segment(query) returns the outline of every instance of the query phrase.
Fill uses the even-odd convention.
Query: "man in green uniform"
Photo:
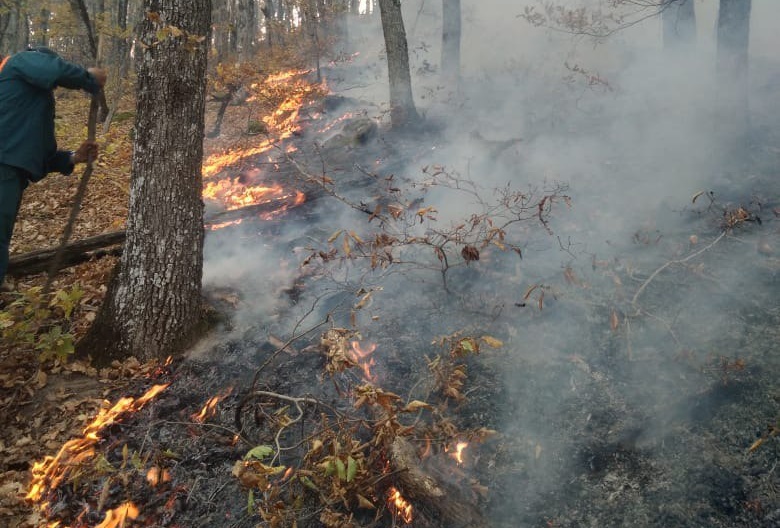
[[[93,94],[97,93],[105,83],[106,75],[103,70],[95,68],[86,69],[66,61],[47,48],[35,48],[6,57],[0,57],[0,286],[4,279],[8,264],[10,242],[23,191],[29,183],[38,181],[51,172],[59,172],[66,175],[73,173],[75,163],[82,163],[97,155],[97,145],[93,142],[83,142],[76,152],[58,150],[54,130],[55,103],[53,91],[58,86],[71,89],[82,89]]]

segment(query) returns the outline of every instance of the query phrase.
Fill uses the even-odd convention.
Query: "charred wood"
[[[432,471],[428,471],[420,459],[414,447],[405,439],[399,436],[394,439],[390,448],[390,461],[399,486],[406,498],[412,500],[419,513],[432,520],[438,520],[437,525],[459,528],[476,528],[487,527],[488,523],[474,501],[465,495],[461,489]]]

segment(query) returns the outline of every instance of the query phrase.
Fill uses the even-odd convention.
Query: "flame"
[[[137,518],[139,514],[138,508],[132,502],[128,502],[112,510],[107,511],[105,519],[95,528],[125,528],[125,522],[128,518],[132,520]]]
[[[466,447],[468,447],[468,442],[459,441],[455,447],[455,451],[451,455],[457,462],[459,465],[463,465],[463,452]]]
[[[210,230],[218,230],[229,226],[240,225],[244,219],[238,219],[236,220],[228,221],[209,225],[208,228]]]
[[[234,387],[230,386],[222,393],[212,397],[208,400],[199,413],[195,413],[191,415],[191,418],[198,423],[204,423],[209,418],[213,416],[216,412],[216,407],[219,402],[232,393]]]
[[[317,132],[324,133],[329,131],[337,125],[354,116],[353,112],[347,112],[342,116],[323,127]]]
[[[376,364],[374,359],[368,357],[372,355],[378,346],[372,343],[364,350],[358,341],[352,341],[351,344],[350,358],[362,369],[365,380],[373,382],[376,381],[376,376],[372,374],[371,369]]]
[[[287,139],[300,130],[297,123],[300,110],[305,100],[318,86],[303,79],[294,79],[308,73],[312,70],[292,70],[268,76],[264,83],[268,87],[278,90],[280,84],[284,84],[285,93],[289,94],[283,102],[269,115],[262,119],[276,137],[264,139],[258,144],[250,148],[211,156],[204,162],[203,175],[207,178],[217,173],[229,165],[235,164],[243,159],[268,151],[280,141]],[[256,98],[251,96],[250,101]]]
[[[406,501],[397,488],[391,486],[388,491],[388,503],[392,511],[406,524],[410,524],[413,519],[413,506],[407,501]]]
[[[109,409],[101,409],[96,418],[83,430],[83,437],[68,440],[60,449],[55,457],[48,456],[42,461],[33,463],[31,485],[25,498],[29,501],[38,502],[51,490],[55,489],[63,482],[71,468],[75,468],[91,458],[94,454],[94,445],[100,440],[99,433],[108,426],[116,422],[123,414],[136,412],[170,385],[170,383],[153,386],[142,396],[137,399],[130,397],[123,397]],[[42,508],[46,507],[48,503],[41,503]]]

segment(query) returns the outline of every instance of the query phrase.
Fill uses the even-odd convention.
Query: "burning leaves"
[[[377,362],[370,356],[376,351],[376,344],[361,345],[359,340],[355,339],[360,337],[358,333],[342,328],[333,328],[324,333],[320,342],[320,346],[327,358],[326,371],[332,375],[356,367],[360,367],[365,381],[375,381],[375,377],[370,370]]]
[[[233,390],[233,387],[229,387],[220,394],[210,398],[203,407],[200,412],[192,414],[191,417],[195,422],[204,423],[209,418],[213,416],[216,412],[216,407],[219,402],[231,394]]]
[[[100,440],[100,434],[104,429],[120,420],[126,414],[136,412],[168,387],[168,384],[155,385],[139,398],[125,397],[109,408],[101,410],[98,415],[83,431],[83,437],[73,439],[65,443],[55,457],[46,457],[43,461],[34,463],[32,471],[32,480],[26,498],[29,502],[37,503],[44,511],[48,506],[48,495],[64,482],[70,479],[86,465],[93,462],[95,455],[95,447]],[[104,526],[120,526],[127,517],[131,518],[132,508],[128,507],[107,515],[105,522],[113,523]]]
[[[126,503],[116,508],[108,511],[105,518],[96,528],[125,528],[127,520],[135,520],[139,515],[139,509],[132,503]]]

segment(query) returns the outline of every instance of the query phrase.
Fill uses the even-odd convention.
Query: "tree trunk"
[[[460,0],[442,0],[443,23],[442,28],[441,71],[443,81],[452,86],[457,93],[459,81],[460,75],[460,52],[461,30],[461,4]]]
[[[39,26],[36,37],[36,44],[40,46],[48,46],[49,21],[51,16],[51,13],[47,7],[42,7],[39,13]]]
[[[663,42],[665,48],[671,50],[688,49],[693,47],[696,41],[696,21],[694,4],[694,0],[665,0],[666,4],[662,8]]]
[[[78,347],[80,354],[91,354],[101,364],[115,357],[135,356],[143,360],[175,353],[190,345],[201,326],[201,284],[204,235],[201,168],[203,148],[206,66],[212,0],[144,0],[145,11],[158,13],[159,19],[146,18],[142,25],[142,40],[145,44],[139,66],[137,86],[137,108],[126,241],[118,269],[101,310],[90,332]],[[184,33],[180,36],[164,32],[172,26]]]
[[[229,54],[229,44],[230,38],[228,13],[227,4],[230,0],[213,0],[213,47],[215,51],[217,64],[224,62]]]
[[[408,47],[402,15],[400,0],[379,0],[379,5],[387,56],[390,93],[390,107],[392,126],[397,127],[417,121],[419,117],[414,104],[408,55]]]
[[[239,62],[247,62],[253,57],[257,23],[257,16],[255,0],[238,0],[237,9],[237,19],[236,24],[237,28],[238,48],[238,58]]]
[[[737,141],[745,140],[749,127],[748,76],[751,0],[720,0],[717,34],[717,64],[719,80],[719,98],[720,122]]]

